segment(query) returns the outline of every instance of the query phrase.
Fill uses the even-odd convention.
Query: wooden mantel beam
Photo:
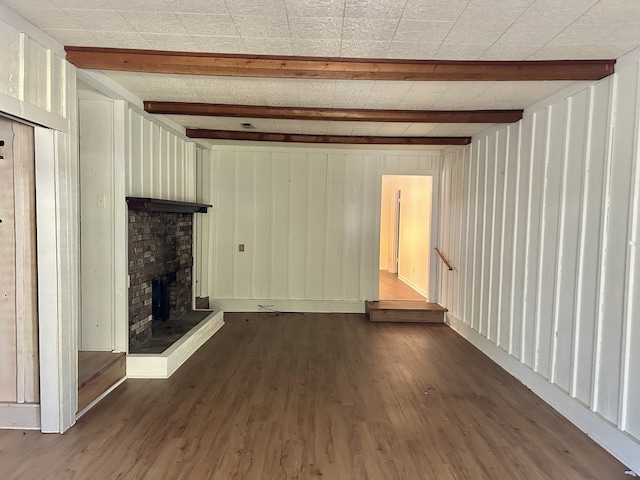
[[[223,140],[234,140],[268,142],[307,143],[338,144],[374,145],[468,145],[471,141],[471,137],[425,137],[359,136],[315,135],[274,133],[197,129],[187,129],[186,133],[187,137],[192,138]]]
[[[144,107],[147,112],[154,114],[165,114],[228,117],[283,119],[345,121],[384,122],[429,123],[512,123],[522,119],[523,110],[465,110],[453,111],[431,110],[385,110],[363,109],[344,109],[266,106],[195,103],[151,101],[144,101]]]
[[[281,56],[201,53],[66,46],[67,60],[80,68],[153,73],[270,78],[294,78],[413,81],[520,81],[543,80],[598,80],[614,73],[615,60],[491,61],[466,61],[416,60]]]

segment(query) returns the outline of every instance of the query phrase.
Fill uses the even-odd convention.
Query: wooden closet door
[[[4,143],[0,150],[0,193],[0,402],[39,402],[38,338],[37,329],[37,280],[35,204],[34,137],[32,127],[0,117],[0,138]]]

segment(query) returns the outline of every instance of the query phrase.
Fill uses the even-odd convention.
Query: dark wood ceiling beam
[[[523,110],[464,110],[452,111],[430,110],[385,110],[363,109],[343,109],[265,106],[194,103],[150,101],[144,101],[144,107],[147,113],[223,117],[311,120],[381,122],[434,123],[512,123],[522,119]]]
[[[272,78],[299,78],[367,80],[426,81],[518,81],[541,80],[599,80],[613,73],[615,60],[494,61],[397,60],[393,59],[364,59],[329,57],[307,57],[201,53],[66,46],[67,60],[79,68],[153,73]]]
[[[192,138],[219,140],[233,140],[267,142],[306,143],[339,144],[374,145],[468,145],[471,141],[471,137],[418,137],[354,136],[320,135],[290,134],[258,132],[233,131],[201,129],[187,129],[186,133],[187,137]]]

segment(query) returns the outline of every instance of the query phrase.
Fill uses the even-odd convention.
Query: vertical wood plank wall
[[[522,122],[494,127],[475,137],[470,146],[445,152],[443,171],[441,248],[456,268],[451,273],[443,272],[440,298],[448,309],[452,326],[481,342],[486,341],[544,379],[578,407],[584,406],[632,438],[628,452],[635,452],[636,470],[640,451],[640,290],[637,246],[640,211],[640,179],[638,137],[640,126],[639,65],[636,60],[618,63],[615,75],[526,110]]]
[[[35,382],[40,381],[40,407],[0,409],[0,425],[18,428],[41,428],[46,431],[64,431],[75,422],[77,382],[76,361],[76,330],[79,319],[79,271],[77,127],[75,101],[75,68],[64,60],[64,48],[4,6],[0,4],[0,46],[2,50],[2,67],[0,71],[0,111],[43,127],[35,127],[36,188],[38,247],[38,284],[47,286],[38,290],[39,333],[40,379],[36,368],[31,370]]]
[[[126,125],[128,144],[126,167],[127,176],[126,195],[137,197],[148,197],[171,200],[196,202],[196,144],[186,138],[168,130],[132,108],[128,108]]]
[[[380,221],[379,198],[381,174],[385,172],[439,172],[441,161],[439,152],[398,154],[370,152],[344,152],[321,149],[233,148],[218,148],[199,167],[199,176],[202,180],[200,200],[215,205],[208,215],[198,216],[198,242],[203,247],[198,259],[197,294],[210,297],[218,309],[257,309],[259,304],[284,308],[311,309],[327,311],[360,311],[363,307],[362,301],[377,296],[375,265],[378,259],[376,225]],[[239,244],[244,244],[244,252],[239,251]]]

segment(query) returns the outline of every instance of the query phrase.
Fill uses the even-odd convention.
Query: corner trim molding
[[[457,317],[447,313],[446,322],[451,328],[486,355],[493,361],[518,380],[612,455],[625,465],[635,471],[640,471],[640,443],[629,435],[615,427],[602,417],[589,409],[519,361],[482,336]]]

